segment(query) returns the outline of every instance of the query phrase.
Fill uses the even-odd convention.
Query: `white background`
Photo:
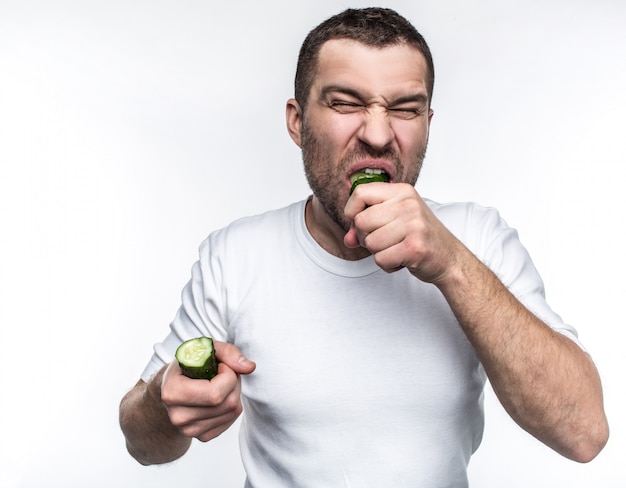
[[[127,455],[117,421],[118,400],[136,381],[156,342],[166,334],[199,244],[209,232],[240,216],[284,205],[308,195],[298,151],[284,129],[284,103],[290,96],[297,52],[305,34],[319,22],[347,6],[367,6],[364,2],[310,0],[293,2],[144,0],[72,1],[0,1],[0,404],[0,487],[239,487],[243,479],[233,431],[208,444],[195,443],[184,459],[165,467],[141,467]],[[470,200],[499,208],[506,220],[518,229],[545,280],[550,304],[578,330],[601,371],[612,434],[608,445],[596,460],[584,466],[563,459],[514,426],[488,390],[486,438],[469,466],[473,487],[625,487],[626,412],[624,337],[625,214],[626,4],[622,0],[414,1],[381,2],[410,18],[430,43],[436,63],[435,110],[428,156],[417,190],[439,201]]]

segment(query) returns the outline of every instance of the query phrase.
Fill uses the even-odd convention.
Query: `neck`
[[[370,255],[369,251],[363,247],[353,248],[348,248],[344,243],[344,237],[347,232],[329,216],[315,196],[312,196],[306,204],[305,215],[305,221],[307,228],[314,239],[324,250],[333,255],[342,259],[349,260],[358,260],[366,257]]]

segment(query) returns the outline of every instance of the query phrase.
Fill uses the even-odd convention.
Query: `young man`
[[[184,455],[194,437],[206,442],[224,432],[244,410],[240,437],[242,457],[250,487],[343,486],[467,486],[466,464],[480,442],[483,429],[482,392],[487,377],[503,405],[520,426],[563,455],[583,463],[594,458],[609,436],[599,378],[591,359],[578,344],[575,330],[561,321],[544,300],[542,282],[520,242],[495,211],[472,204],[442,205],[423,199],[414,188],[425,155],[432,112],[430,105],[434,76],[431,56],[425,41],[405,19],[389,9],[347,10],[319,25],[306,39],[299,55],[295,98],[286,103],[288,133],[302,149],[305,171],[314,195],[286,208],[236,222],[213,234],[203,243],[169,335],[158,346],[141,379],[122,401],[120,419],[130,453],[142,464],[165,463]],[[172,356],[181,341],[203,335],[216,338],[220,372],[211,382],[186,379]],[[391,182],[359,185],[351,195],[351,176],[365,171],[385,173]]]

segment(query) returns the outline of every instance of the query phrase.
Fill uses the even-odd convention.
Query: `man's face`
[[[305,172],[315,198],[319,200],[325,210],[337,224],[347,230],[350,224],[343,215],[343,210],[349,197],[350,175],[365,168],[381,169],[388,174],[391,182],[405,182],[414,185],[419,174],[426,149],[432,112],[429,107],[426,80],[427,67],[424,57],[417,49],[401,44],[380,49],[369,47],[355,41],[340,39],[329,41],[323,45],[319,55],[318,69],[302,120],[301,141]]]

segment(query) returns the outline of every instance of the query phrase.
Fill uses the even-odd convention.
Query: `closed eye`
[[[329,107],[336,111],[340,113],[346,114],[351,113],[355,113],[363,109],[364,105],[355,102],[351,102],[343,100],[335,100],[328,103]]]
[[[416,118],[423,114],[425,112],[419,108],[391,108],[387,111],[393,116],[405,120]]]

